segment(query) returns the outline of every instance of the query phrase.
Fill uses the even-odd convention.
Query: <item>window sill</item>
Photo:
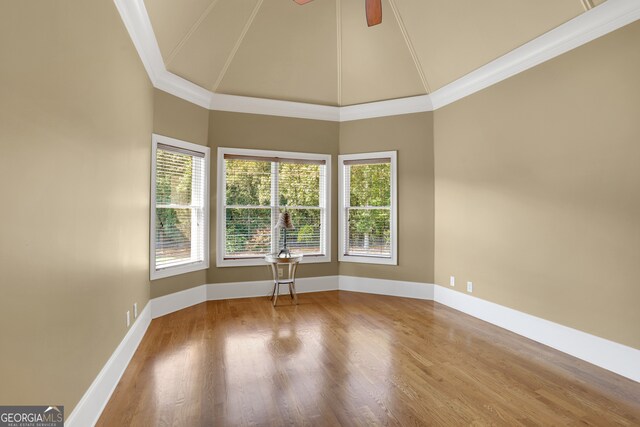
[[[191,263],[187,264],[179,265],[158,270],[151,270],[150,275],[150,280],[155,280],[179,275],[202,270],[209,268],[208,262],[202,261],[203,262]]]
[[[216,263],[216,267],[224,268],[229,267],[257,266],[265,266],[269,264],[261,257],[259,258],[237,259],[230,260],[218,259]],[[332,261],[329,255],[325,255],[319,256],[304,256],[300,262],[302,264],[328,263]]]
[[[345,255],[340,255],[339,258],[339,262],[362,263],[368,264],[391,265],[398,265],[396,257],[387,258],[379,257],[367,256]]]

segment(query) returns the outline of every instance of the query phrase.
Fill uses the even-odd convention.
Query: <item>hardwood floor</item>
[[[282,305],[274,309],[267,298],[210,301],[154,320],[97,425],[101,426],[214,426],[269,425],[273,426],[448,425],[640,425],[640,388],[639,384],[439,304],[429,301],[336,291],[299,295],[299,306]]]

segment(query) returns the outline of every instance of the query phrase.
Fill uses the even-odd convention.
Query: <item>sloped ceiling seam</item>
[[[263,0],[258,0],[241,33],[226,61],[218,77],[211,90],[213,93],[217,90],[223,79],[229,67],[241,45],[246,35],[254,21],[263,3]]]
[[[176,46],[171,52],[166,62],[166,68],[170,65],[177,55],[182,48],[199,27],[201,24],[207,17],[213,9],[219,0],[213,0],[207,8],[180,41]]]
[[[416,68],[419,75],[424,88],[427,94],[432,92],[431,91],[430,87],[422,66],[413,46],[413,44],[406,30],[404,23],[397,7],[394,0],[389,0],[390,5],[400,29],[405,42],[413,60]]]
[[[580,0],[583,7],[584,7],[585,11],[587,11],[593,8],[594,7],[593,0]]]

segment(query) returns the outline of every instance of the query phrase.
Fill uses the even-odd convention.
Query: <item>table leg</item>
[[[293,301],[296,306],[298,304],[298,300],[297,293],[295,286],[295,282],[291,282],[290,286],[292,287],[293,291]]]
[[[295,277],[297,269],[298,263],[293,263],[290,267],[290,275],[289,279],[291,280],[289,287],[290,287],[290,292],[295,304],[297,305],[298,303],[298,299],[296,290],[295,285]]]
[[[272,274],[273,274],[274,284],[273,291],[271,296],[271,300],[273,300],[273,305],[275,306],[277,301],[277,297],[279,292],[278,277],[277,265],[275,264],[271,264]]]

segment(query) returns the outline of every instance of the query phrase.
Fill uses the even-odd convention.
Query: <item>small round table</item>
[[[302,260],[303,256],[302,254],[295,254],[289,257],[280,257],[276,254],[270,254],[265,256],[265,261],[270,264],[272,270],[274,285],[271,298],[273,301],[273,305],[276,306],[281,284],[289,284],[289,292],[294,303],[297,304],[297,295],[295,287],[295,276],[298,264]],[[286,279],[280,279],[278,272],[278,267],[288,265],[288,275]]]

